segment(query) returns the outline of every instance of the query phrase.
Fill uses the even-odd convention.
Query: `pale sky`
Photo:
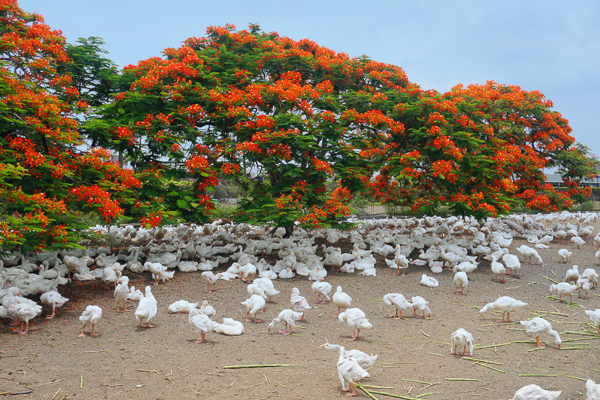
[[[155,56],[168,47],[179,47],[186,38],[204,36],[208,25],[223,26],[228,22],[243,30],[251,23],[258,23],[265,32],[273,31],[296,40],[308,38],[325,47],[354,56],[366,55],[375,60],[400,66],[405,70],[409,79],[424,88],[445,92],[455,85],[483,84],[488,80],[519,86],[526,90],[538,90],[554,103],[554,109],[569,120],[575,139],[591,148],[593,153],[600,158],[600,135],[597,119],[600,111],[600,2],[593,0],[564,1],[546,0],[468,0],[464,1],[428,0],[355,1],[351,0],[291,1],[276,1],[128,0],[20,0],[19,4],[25,11],[40,13],[52,28],[61,30],[71,44],[81,37],[98,36],[106,42],[110,58],[121,67]]]

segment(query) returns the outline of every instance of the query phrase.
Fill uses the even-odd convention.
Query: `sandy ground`
[[[508,277],[505,285],[494,281],[487,261],[471,274],[465,296],[454,294],[453,275],[447,271],[435,276],[441,283],[436,289],[418,285],[422,272],[432,275],[427,267],[411,267],[405,276],[398,276],[379,259],[377,277],[330,273],[327,278],[334,288],[339,284],[353,299],[353,306],[361,308],[373,324],[375,329],[362,331],[358,342],[346,342],[352,333],[348,326],[332,317],[336,312],[334,304],[319,305],[306,312],[306,320],[287,337],[277,333],[284,325],[278,325],[272,334],[266,332],[267,325],[282,309],[290,307],[289,294],[294,286],[310,301],[316,300],[305,277],[275,281],[275,288],[281,291],[259,316],[263,323],[245,322],[245,334],[234,338],[209,332],[205,343],[194,345],[193,340],[199,336],[187,322],[187,314],[167,314],[168,305],[177,300],[201,301],[206,298],[218,310],[214,320],[230,317],[243,321],[245,308],[239,303],[249,297],[242,281],[218,282],[216,291],[207,295],[201,273],[176,273],[174,280],[153,288],[159,307],[154,329],[141,329],[133,314],[137,303],[130,302],[127,314],[114,312],[113,291],[96,282],[76,283],[61,288],[61,293],[70,299],[54,320],[35,319],[29,334],[24,336],[13,333],[5,321],[0,326],[0,398],[21,399],[299,399],[332,399],[341,396],[336,366],[338,354],[318,347],[327,341],[380,356],[362,384],[389,387],[389,389],[372,389],[411,398],[440,399],[511,399],[516,389],[531,383],[563,392],[560,399],[585,399],[585,379],[600,381],[600,336],[564,332],[593,331],[583,310],[599,308],[600,291],[593,289],[587,299],[573,298],[580,306],[554,302],[546,298],[551,279],[564,280],[566,270],[576,263],[581,268],[598,267],[592,239],[578,251],[573,244],[552,243],[549,249],[539,251],[546,265],[524,265],[517,279]],[[403,293],[407,298],[417,294],[429,301],[433,317],[425,321],[408,315],[400,321],[387,317],[393,311],[383,304],[382,297],[389,292]],[[532,336],[523,331],[517,321],[534,317],[534,313],[546,317],[562,335],[563,349],[559,350],[552,337],[542,336],[548,347],[537,351]],[[492,361],[498,364],[479,364],[450,354],[450,333],[461,327],[473,333],[476,346],[473,358]],[[512,315],[510,324],[496,322],[501,314],[489,313],[479,316],[477,308],[506,294],[530,304]],[[103,317],[96,327],[101,336],[77,338],[81,326],[77,318],[89,303],[103,307]],[[130,284],[142,289],[151,282],[150,274],[130,274]],[[290,367],[268,368],[224,369],[225,365],[294,364]],[[561,264],[557,252],[561,247],[574,251],[570,264]],[[524,240],[515,240],[512,249],[524,244]],[[548,375],[524,378],[523,374]],[[369,397],[359,390],[359,399]],[[390,398],[375,393],[377,399]],[[45,307],[43,315],[52,311]]]

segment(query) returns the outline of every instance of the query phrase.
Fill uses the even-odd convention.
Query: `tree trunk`
[[[294,229],[294,225],[289,225],[284,227],[285,229],[285,233],[283,237],[284,238],[286,239],[290,237],[293,233]]]
[[[283,238],[290,238],[293,233],[295,227],[294,226],[294,225],[283,226],[284,230],[285,228],[285,233],[283,236]],[[267,234],[270,234],[272,238],[276,232],[280,227],[273,227],[269,232],[268,230]]]

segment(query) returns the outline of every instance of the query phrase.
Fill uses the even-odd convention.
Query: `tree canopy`
[[[238,219],[284,226],[297,222],[318,226],[335,225],[347,211],[347,201],[357,192],[367,192],[386,203],[409,205],[414,212],[430,213],[442,205],[450,205],[455,214],[482,217],[508,213],[511,205],[523,198],[529,208],[551,211],[572,205],[571,197],[590,192],[577,186],[580,180],[594,172],[585,150],[576,146],[567,122],[540,93],[490,82],[484,85],[458,86],[446,94],[423,90],[409,80],[401,68],[361,57],[352,58],[317,45],[309,40],[294,41],[251,25],[248,30],[236,31],[233,26],[208,28],[206,37],[188,39],[180,49],[165,49],[165,59],[156,57],[125,68],[122,81],[125,90],[104,110],[102,124],[112,128],[114,144],[127,146],[135,165],[145,169],[156,166],[172,180],[193,176],[196,184],[182,202],[181,193],[173,186],[164,192],[174,195],[173,209],[200,208],[204,214],[211,209],[206,191],[216,184],[217,173],[237,177],[251,195],[242,204]],[[570,190],[559,192],[544,182],[543,167],[563,167]],[[183,167],[194,162],[203,166],[199,172]],[[336,181],[336,189],[327,193],[325,182]],[[261,178],[248,181],[249,170]]]

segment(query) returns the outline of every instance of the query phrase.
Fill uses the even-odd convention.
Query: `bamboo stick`
[[[511,342],[507,342],[509,343],[498,344],[486,346],[474,347],[474,349],[480,349],[491,348],[495,347],[504,346],[512,344]]]
[[[379,400],[374,396],[372,395],[370,391],[366,390],[362,385],[355,383],[355,386],[359,388],[360,389],[372,399],[375,400]]]
[[[555,280],[548,277],[544,275],[540,275],[543,277],[547,279],[556,284],[560,283]]]
[[[575,334],[591,336],[598,336],[598,334],[596,333],[588,333],[584,331],[585,332],[571,331],[566,331],[562,333],[559,334]],[[600,339],[600,336],[599,337]]]
[[[385,392],[373,391],[369,391],[369,393],[374,394],[379,394],[392,397],[398,398],[406,400],[415,400],[415,398],[398,395]],[[364,392],[364,389],[363,390]]]
[[[577,377],[566,374],[562,374],[563,376],[578,380],[586,382],[588,380],[586,379]]]
[[[246,365],[226,366],[222,367],[225,369],[230,369],[249,368],[253,368],[274,367],[290,367],[294,365],[292,364],[264,364],[260,365]]]
[[[476,359],[468,357],[462,357],[461,359],[469,361],[481,362],[486,363],[498,365],[502,365],[502,363],[492,361]]]
[[[444,378],[445,380],[452,381],[478,381],[478,379],[464,378]]]
[[[410,382],[423,384],[427,385],[431,385],[431,383],[422,381],[414,380],[403,378],[401,379],[404,381]]]
[[[370,388],[387,389],[395,389],[395,387],[385,387],[381,386],[365,385],[361,384],[361,386]]]
[[[475,364],[480,365],[490,369],[494,370],[498,372],[504,373],[506,372],[501,370],[490,366],[482,363],[477,363]]]

